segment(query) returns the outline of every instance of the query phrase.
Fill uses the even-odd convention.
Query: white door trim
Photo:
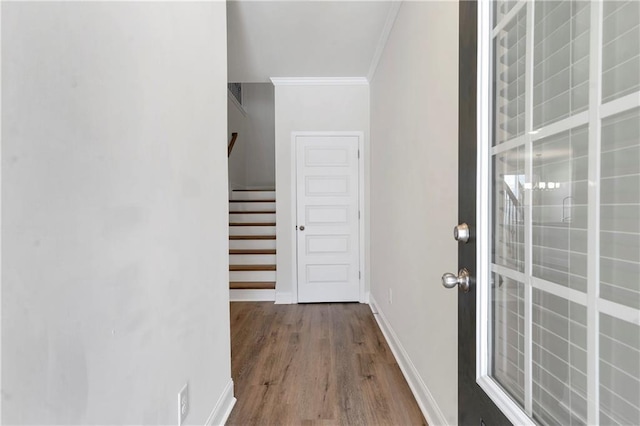
[[[297,145],[296,140],[298,136],[328,136],[332,137],[349,136],[354,136],[358,137],[358,146],[359,154],[358,163],[359,167],[358,204],[360,213],[359,224],[359,267],[360,271],[359,288],[359,303],[367,303],[365,287],[366,278],[365,273],[367,269],[365,254],[365,219],[368,212],[365,211],[365,194],[364,131],[295,131],[291,133],[291,165],[290,169],[291,173],[291,217],[293,222],[289,225],[295,228],[297,215]],[[297,244],[297,232],[293,232],[291,236],[292,257],[291,262],[292,267],[291,276],[293,280],[291,302],[298,304]]]

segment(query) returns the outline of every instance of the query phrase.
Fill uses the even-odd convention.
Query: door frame
[[[341,137],[351,137],[356,136],[358,139],[358,206],[360,214],[358,226],[359,234],[358,242],[359,248],[359,303],[368,303],[366,287],[366,277],[365,236],[365,224],[368,211],[365,210],[365,170],[364,131],[293,131],[291,134],[291,200],[291,215],[292,221],[291,226],[295,227],[292,233],[291,245],[292,249],[291,258],[291,263],[292,267],[291,274],[293,280],[292,287],[292,303],[299,303],[298,296],[298,253],[297,234],[297,207],[298,203],[297,196],[297,137],[302,136]]]
[[[459,421],[469,423],[480,421],[490,424],[532,424],[531,420],[525,413],[490,375],[490,360],[488,356],[491,345],[490,267],[491,255],[491,168],[490,155],[492,123],[492,51],[491,0],[476,0],[460,3],[460,70],[472,68],[475,75],[466,79],[460,73],[459,94],[459,170],[458,223],[467,222],[471,227],[471,244],[458,244],[458,266],[468,268],[473,276],[471,289],[468,293],[460,292],[458,298],[458,405]],[[463,26],[468,30],[466,36],[462,31]],[[473,138],[472,153],[469,142]],[[469,324],[462,330],[460,324]]]

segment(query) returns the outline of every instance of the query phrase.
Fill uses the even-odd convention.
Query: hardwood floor
[[[427,425],[418,406],[368,306],[360,304],[321,304],[275,305],[271,302],[259,303],[231,303],[232,373],[237,401],[228,421],[229,425]]]

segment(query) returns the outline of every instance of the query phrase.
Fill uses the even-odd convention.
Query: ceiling
[[[271,77],[366,77],[377,61],[397,11],[397,2],[391,1],[252,1],[236,0],[227,2],[228,50],[228,82],[269,82]]]

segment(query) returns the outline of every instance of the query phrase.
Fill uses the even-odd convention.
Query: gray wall
[[[243,114],[233,102],[229,100],[229,113],[228,126],[229,138],[232,132],[239,132],[237,141],[229,161],[229,177],[232,188],[270,189],[275,187],[275,117],[274,88],[271,83],[246,83],[242,85],[243,93],[243,106],[246,114]]]
[[[395,333],[436,405],[431,408],[434,423],[457,424],[457,291],[443,289],[439,278],[445,271],[455,271],[457,264],[457,244],[452,237],[452,229],[457,219],[457,143],[458,7],[456,2],[403,2],[371,85],[371,296]],[[389,289],[393,294],[393,301],[389,303]]]
[[[177,392],[189,380],[191,404],[189,424],[204,424],[230,380],[227,229],[226,116],[226,16],[224,2],[164,3],[28,2],[2,4],[2,420],[3,424],[176,424],[177,418]]]
[[[231,98],[230,93],[227,98],[228,119],[227,128],[228,135],[227,142],[231,141],[232,133],[236,132],[238,135],[231,154],[228,158],[228,171],[229,189],[243,189],[247,187],[246,180],[247,131],[246,129],[248,120],[244,109],[240,109]]]

